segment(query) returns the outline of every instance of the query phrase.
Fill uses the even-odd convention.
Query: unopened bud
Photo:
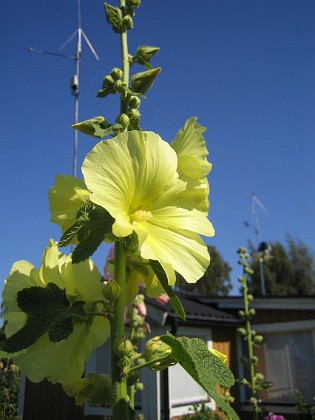
[[[122,79],[123,75],[123,73],[121,69],[115,67],[115,69],[114,67],[110,73],[110,76],[114,79],[112,80],[118,81],[116,80]]]
[[[117,338],[114,343],[113,347],[115,352],[117,356],[121,358],[125,357],[129,358],[133,355],[134,351],[134,348],[132,343],[125,334],[122,336]]]
[[[263,342],[263,336],[259,335],[256,335],[253,340],[255,344],[259,344]]]
[[[156,77],[159,73],[161,70],[161,68],[155,68],[157,69],[153,69],[135,74],[131,77],[131,80],[130,85],[132,90],[139,93],[144,94],[150,89]]]
[[[237,328],[237,332],[240,336],[241,335],[245,336],[246,335],[246,331],[245,328]]]
[[[104,298],[112,304],[114,304],[118,298],[121,292],[121,289],[119,285],[114,279],[110,279],[104,286],[103,293]]]
[[[135,387],[136,391],[143,391],[144,387],[143,383],[139,382],[137,383],[136,383]]]
[[[255,309],[254,308],[250,308],[249,310],[249,314],[250,316],[254,316],[256,313]]]
[[[163,358],[163,360],[154,363],[149,365],[150,369],[155,370],[160,370],[166,367],[176,364],[176,360],[172,357],[172,350],[170,346],[161,341],[158,335],[147,342],[144,350],[143,355],[147,363],[155,359],[159,358]]]
[[[137,8],[141,6],[141,0],[126,0],[126,5],[127,7],[132,9]]]
[[[127,127],[128,127],[130,120],[128,116],[125,114],[124,113],[120,114],[116,119],[116,122],[120,124],[121,124],[124,129]]]
[[[134,61],[140,64],[149,63],[150,61],[159,50],[159,48],[158,47],[148,46],[139,46],[137,50],[134,57]]]
[[[132,29],[133,27],[133,20],[130,15],[127,15],[123,17],[122,21],[122,25],[123,29],[128,30]]]
[[[139,98],[136,96],[131,96],[130,100],[129,101],[129,107],[133,109],[135,109],[139,107],[141,102]]]

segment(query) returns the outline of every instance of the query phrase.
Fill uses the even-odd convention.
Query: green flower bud
[[[254,316],[256,314],[256,310],[254,308],[250,308],[249,310],[249,314],[250,316]]]
[[[264,380],[264,375],[260,373],[256,373],[255,378],[257,381],[261,381]]]
[[[113,68],[111,72],[110,71],[110,76],[116,81],[122,79],[123,75],[123,73],[121,69],[117,68]]]
[[[245,328],[240,327],[242,328],[237,328],[237,333],[240,335],[245,336],[246,335],[246,331]]]
[[[143,355],[146,361],[149,362],[155,359],[164,357],[164,359],[160,361],[154,363],[149,366],[150,369],[154,370],[160,370],[166,367],[176,364],[176,360],[172,357],[172,351],[171,347],[161,341],[158,335],[147,342],[144,350]]]
[[[247,267],[245,267],[245,272],[251,275],[255,272],[251,269]]]
[[[131,120],[132,119],[140,119],[140,115],[141,115],[138,109],[130,109],[128,113],[128,114]]]
[[[126,0],[126,6],[131,9],[137,8],[141,6],[141,0]]]
[[[247,379],[245,378],[244,378],[240,380],[240,384],[244,385],[248,385],[249,383]]]
[[[121,292],[121,289],[119,285],[114,279],[110,279],[104,286],[103,293],[104,298],[112,304],[114,304],[118,298]]]
[[[247,296],[248,303],[249,302],[253,301],[254,297],[253,299],[253,295],[249,294]]]
[[[117,80],[115,83],[115,88],[117,92],[122,93],[126,90],[125,89],[126,85],[120,80]]]
[[[120,8],[112,6],[106,3],[104,4],[105,8],[106,18],[109,24],[110,23],[111,24],[114,31],[119,33],[121,31],[122,21],[122,12]]]
[[[257,363],[258,365],[258,360],[259,360],[257,356],[252,356],[250,360],[251,362],[252,363],[256,365]]]
[[[153,69],[135,74],[131,77],[130,85],[132,90],[139,93],[144,94],[150,89],[156,77],[159,73],[161,70],[161,68],[155,68],[157,69]]]
[[[132,343],[126,335],[121,335],[123,336],[118,337],[114,342],[113,348],[117,356],[121,358],[125,357],[129,358],[133,355],[134,351],[134,348]]]
[[[125,114],[124,113],[120,114],[116,119],[116,122],[122,125],[123,129],[126,129],[124,128],[128,127],[130,120],[128,116]]]
[[[135,109],[139,107],[141,102],[141,100],[136,96],[131,96],[130,100],[129,101],[129,106],[131,109]]]
[[[113,86],[115,82],[112,76],[110,75],[106,75],[103,80],[103,88],[107,87],[111,87]]]
[[[259,344],[263,342],[263,336],[259,335],[256,335],[253,340],[255,344]]]
[[[122,28],[125,30],[129,30],[133,28],[133,20],[131,16],[129,15],[127,15],[123,17],[122,22]]]
[[[143,391],[144,388],[143,383],[139,382],[137,383],[136,383],[135,387],[136,391],[141,391],[139,392]]]
[[[240,318],[244,317],[245,313],[243,310],[239,310],[238,313],[239,317],[242,317]]]
[[[150,46],[139,46],[137,50],[134,57],[133,56],[133,61],[138,63],[141,64],[149,63],[150,61],[154,56],[160,49],[161,48]]]

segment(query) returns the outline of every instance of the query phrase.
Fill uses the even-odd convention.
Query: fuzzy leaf
[[[155,260],[150,260],[150,264],[155,274],[158,278],[162,286],[169,297],[170,299],[171,304],[175,312],[178,316],[184,320],[186,319],[185,312],[181,303],[179,299],[175,293],[174,292],[171,286],[169,286],[168,282],[167,277],[163,269],[163,268],[159,262]]]
[[[100,116],[98,116],[88,120],[75,124],[72,125],[73,128],[90,136],[96,137],[99,138],[103,138],[111,134],[112,130],[110,124],[106,121],[104,117]]]
[[[48,283],[47,287],[43,287],[35,286],[20,290],[17,295],[17,302],[20,309],[27,314],[27,320],[25,325],[18,331],[7,339],[4,344],[3,350],[12,353],[20,351],[29,347],[37,341],[43,334],[48,333],[49,339],[53,342],[58,342],[67,338],[73,331],[73,323],[72,318],[74,315],[82,317],[85,313],[83,308],[84,302],[78,301],[71,305],[66,296],[65,290],[60,289],[55,283]]]
[[[183,337],[175,338],[171,334],[167,334],[160,337],[161,341],[168,345],[172,348],[172,355],[177,361],[186,371],[216,402],[233,420],[240,419],[230,406],[230,405],[225,402],[223,397],[216,390],[216,385],[218,384],[224,387],[229,388],[234,384],[235,380],[231,372],[220,359],[210,352],[205,342],[200,339]]]
[[[95,206],[91,211],[82,214],[79,218],[77,222],[78,223],[85,228],[85,234],[83,239],[79,243],[73,252],[72,257],[72,263],[78,263],[85,260],[91,256],[96,250],[102,242],[106,234],[110,234],[112,231],[112,225],[114,220],[110,214],[106,210],[99,206]]]

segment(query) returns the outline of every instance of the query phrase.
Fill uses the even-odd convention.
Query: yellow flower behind
[[[118,237],[125,237],[135,232],[138,237],[141,257],[159,261],[168,276],[169,284],[174,284],[174,270],[181,274],[188,282],[196,282],[204,273],[209,263],[209,254],[206,246],[199,235],[214,236],[214,230],[206,215],[205,209],[200,211],[198,202],[195,201],[196,195],[195,189],[196,185],[181,179],[177,171],[178,165],[178,157],[172,147],[153,132],[130,131],[120,134],[113,139],[100,142],[87,155],[82,166],[85,184],[91,193],[90,200],[94,203],[106,209],[115,220],[113,227],[113,234]],[[203,199],[206,193],[205,187],[200,189]]]
[[[72,264],[71,256],[67,256],[59,252],[56,244],[52,240],[44,252],[42,263],[39,271],[27,261],[19,261],[14,264],[5,284],[3,292],[3,304],[5,308],[4,318],[7,323],[5,327],[5,332],[7,339],[23,328],[27,321],[27,315],[18,307],[17,296],[19,291],[36,286],[45,288],[49,283],[53,283],[66,292],[67,299],[72,304],[79,301],[85,301],[84,309],[88,311],[92,308],[99,311],[102,305],[92,303],[103,299],[102,293],[104,286],[100,281],[101,275],[90,259],[78,264]],[[36,342],[26,349],[10,355],[23,373],[33,382],[39,382],[46,378],[53,383],[58,382],[65,384],[74,382],[82,376],[84,369],[85,362],[90,355],[93,349],[98,347],[105,342],[109,334],[109,321],[102,316],[95,316],[88,321],[75,321],[72,334],[60,342],[51,342],[46,332]]]
[[[57,224],[62,228],[62,234],[76,222],[76,216],[78,209],[88,201],[90,193],[81,179],[66,175],[57,175],[55,183],[50,189],[48,194],[49,198],[49,203],[51,215],[50,221]]]

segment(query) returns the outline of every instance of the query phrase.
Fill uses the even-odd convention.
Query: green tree
[[[181,278],[179,280],[179,286],[181,290],[200,293],[206,295],[210,295],[214,296],[217,295],[226,296],[232,288],[230,276],[231,269],[230,265],[226,262],[218,251],[214,246],[208,246],[208,250],[210,254],[211,258],[211,263],[207,269],[204,275],[197,283],[190,284],[186,282]]]
[[[315,291],[315,281],[314,258],[310,249],[301,240],[294,240],[291,236],[287,236],[285,246],[279,242],[272,243],[270,256],[264,258],[262,263],[266,294],[272,296],[305,296],[314,295]],[[249,287],[252,294],[258,296],[262,294],[261,289],[261,269],[259,260],[260,256],[251,244],[251,259],[250,266],[253,271],[249,281]]]

